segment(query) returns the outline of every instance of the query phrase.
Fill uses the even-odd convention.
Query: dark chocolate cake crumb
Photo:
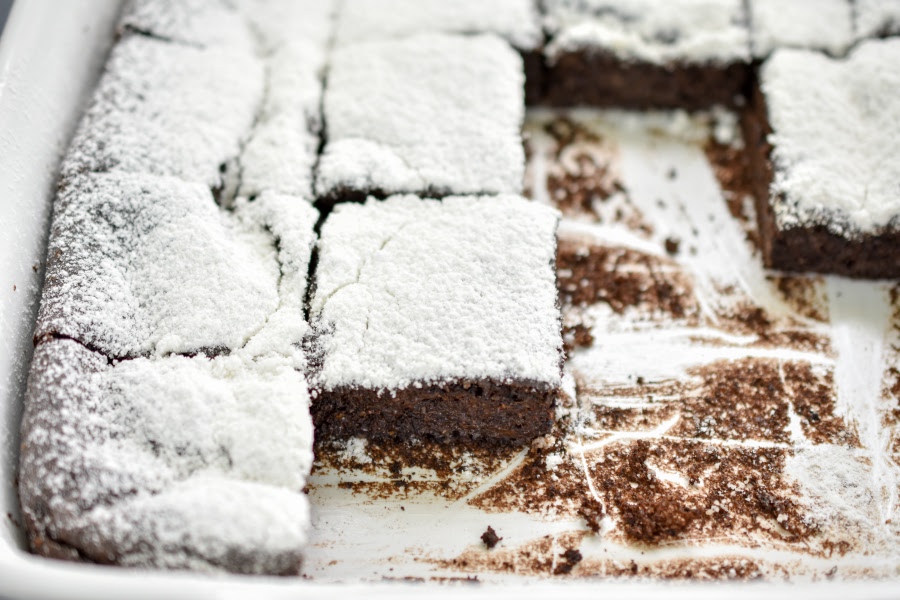
[[[676,238],[669,237],[664,241],[666,251],[670,256],[674,256],[678,254],[680,244],[680,240]]]
[[[489,549],[493,549],[503,538],[498,536],[494,529],[489,525],[486,530],[480,537],[485,546]]]
[[[554,575],[565,575],[570,574],[575,567],[582,561],[582,554],[576,549],[566,549],[559,557],[563,560],[558,563],[554,571]]]

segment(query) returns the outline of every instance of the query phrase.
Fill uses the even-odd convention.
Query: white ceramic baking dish
[[[350,597],[364,594],[376,597],[417,597],[421,595],[482,597],[502,595],[539,598],[550,596],[650,598],[665,594],[678,598],[789,596],[808,594],[823,598],[897,596],[895,582],[780,585],[620,583],[602,582],[459,585],[385,583],[363,583],[350,577],[343,583],[324,584],[300,579],[273,579],[149,572],[58,562],[32,556],[26,550],[19,522],[15,480],[19,424],[25,377],[32,353],[31,335],[43,273],[43,261],[57,166],[86,98],[99,73],[112,38],[119,2],[115,0],[19,0],[14,7],[0,44],[0,521],[0,597],[56,598],[75,597],[103,598],[214,597]]]

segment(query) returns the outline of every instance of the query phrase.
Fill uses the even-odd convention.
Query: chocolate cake
[[[838,402],[840,349],[831,345],[826,284],[785,277],[757,297],[741,287],[768,283],[735,229],[724,223],[706,153],[726,156],[732,181],[752,181],[767,266],[871,277],[900,277],[900,171],[896,168],[900,39],[863,41],[845,56],[858,38],[897,34],[895,2],[828,0],[783,5],[767,0],[458,0],[129,0],[106,67],[61,167],[25,404],[18,485],[30,550],[45,557],[123,566],[276,575],[299,575],[311,525],[313,430],[325,464],[373,467],[363,484],[411,491],[410,467],[438,467],[429,492],[455,488],[468,507],[496,513],[505,541],[479,523],[458,558],[413,557],[422,563],[466,570],[480,561],[509,573],[528,560],[549,576],[636,575],[646,548],[716,540],[759,550],[807,551],[822,560],[865,544],[857,529],[827,525],[861,506],[862,523],[876,502],[866,442]],[[679,110],[645,116],[606,110],[592,129],[573,112],[535,111],[523,138],[525,104]],[[576,521],[574,531],[553,523],[531,552],[503,511],[543,519],[557,511]],[[800,316],[776,295],[793,286],[822,301]],[[735,115],[717,106],[742,107],[746,146],[737,139]],[[831,498],[855,486],[858,498],[837,508]],[[527,147],[531,201],[522,198]],[[761,573],[754,565],[740,564],[735,577]],[[343,470],[336,479],[339,489],[356,489]],[[622,152],[614,138],[634,135],[633,145]],[[721,231],[735,232],[736,244],[720,244]],[[725,573],[729,562],[696,559]],[[598,544],[580,544],[588,536],[607,536]],[[682,565],[654,573],[695,571]],[[821,465],[841,465],[830,478]]]
[[[382,197],[397,193],[413,193],[429,197],[463,194],[517,193],[521,190],[524,167],[524,157],[520,129],[524,115],[522,61],[505,41],[491,34],[470,36],[429,33],[396,40],[366,42],[339,47],[333,51],[324,102],[324,119],[327,124],[326,141],[316,174],[316,194],[325,207],[344,201],[361,201],[370,195]]]
[[[664,108],[704,109],[716,105],[735,106],[743,93],[749,76],[750,47],[744,3],[740,0],[682,0],[658,3],[647,0],[545,0],[545,25],[549,39],[544,53],[547,65],[545,99],[551,106],[614,106],[639,109]]]
[[[536,4],[533,0],[495,0],[491,2],[476,0],[458,0],[452,3],[441,0],[351,0],[343,3],[335,35],[335,45],[342,46],[359,42],[401,38],[425,32],[436,32],[470,34],[494,33],[504,38],[521,54],[525,68],[526,104],[534,104],[540,99],[541,89],[543,35]]]
[[[890,159],[897,151],[895,131],[898,113],[893,93],[900,81],[895,65],[900,58],[900,40],[864,41],[844,60],[832,59],[814,51],[778,50],[761,68],[758,90],[744,120],[750,152],[763,257],[767,266],[792,271],[817,271],[865,278],[900,277],[898,214],[900,210],[900,175]]]
[[[212,1],[183,4],[132,2],[126,9],[109,62],[63,163],[50,236],[45,284],[35,332],[36,352],[26,392],[19,480],[25,527],[32,550],[44,556],[118,565],[267,574],[298,574],[310,522],[304,490],[312,461],[312,426],[302,344],[308,333],[304,305],[318,213],[311,204],[312,167],[317,153],[322,70],[327,35],[287,41],[283,29],[302,16],[299,4],[272,2],[249,18],[234,5]],[[315,28],[328,30],[328,11]],[[286,128],[272,143],[271,127]]]
[[[459,443],[520,444],[549,431],[561,377],[562,343],[554,273],[556,212],[514,196],[480,197],[448,197],[441,201],[395,196],[383,201],[338,205],[322,227],[310,318],[315,334],[312,383],[315,395],[313,414],[319,439],[363,438],[406,443],[415,438]]]
[[[219,211],[208,188],[170,178],[124,173],[88,175],[70,180],[57,201],[42,302],[35,333],[36,340],[58,337],[75,339],[113,359],[155,354],[234,351],[267,334],[275,324],[271,315],[288,310],[281,297],[284,288],[297,278],[293,317],[302,323],[302,299],[317,212],[303,200],[269,194],[252,203],[243,201],[230,214]],[[293,263],[278,258],[273,250],[273,231],[285,238],[280,253],[294,252]],[[302,330],[280,342],[286,347],[301,340]]]

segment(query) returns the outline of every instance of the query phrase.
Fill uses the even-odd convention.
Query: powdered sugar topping
[[[122,40],[114,49],[88,111],[81,123],[63,166],[63,176],[73,176],[84,172],[115,171],[169,175],[215,187],[222,186],[221,167],[238,155],[243,136],[249,131],[263,92],[263,64],[250,54],[225,48],[201,49],[168,43],[136,35]]]
[[[375,389],[395,389],[428,382],[486,378],[527,380],[559,386],[560,380],[561,335],[554,274],[556,211],[518,197],[505,195],[496,197],[446,197],[442,202],[398,195],[383,202],[338,205],[323,226],[311,318],[318,331],[322,363],[317,383],[329,390],[342,385]]]
[[[625,60],[659,63],[709,63],[724,64],[749,60],[749,44],[743,0],[671,0],[664,2],[649,0],[545,0],[546,14],[545,26],[552,38],[545,52],[551,61],[563,53],[581,50],[610,52]]]
[[[326,195],[344,190],[441,194],[518,192],[523,184],[524,160],[520,129],[524,114],[522,59],[503,41],[491,35],[465,37],[429,33],[397,41],[373,42],[344,47],[334,51],[324,103],[324,114],[328,129],[328,142],[321,157],[317,177],[317,194]]]
[[[148,354],[187,353],[205,349],[237,349],[262,328],[279,303],[278,286],[280,271],[272,238],[262,227],[219,210],[206,187],[169,178],[120,173],[89,175],[71,182],[59,198],[50,244],[48,271],[38,323],[37,336],[60,335],[75,338],[116,357]]]
[[[240,48],[250,52],[254,45],[246,22],[227,0],[130,0],[125,7],[119,26],[121,32],[132,31],[169,41],[201,47],[212,46]]]

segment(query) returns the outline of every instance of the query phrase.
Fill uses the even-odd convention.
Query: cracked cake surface
[[[388,390],[454,379],[526,380],[559,386],[561,340],[554,271],[556,212],[514,196],[482,197],[448,197],[440,201],[397,195],[386,200],[338,206],[323,226],[310,315],[319,333],[318,343],[322,361],[314,380],[322,389],[351,386]]]
[[[35,337],[64,336],[79,340],[114,357],[238,349],[266,327],[269,316],[279,309],[279,283],[283,270],[301,279],[299,286],[305,288],[306,262],[295,258],[293,264],[280,266],[272,235],[267,232],[266,208],[276,203],[283,220],[273,226],[290,230],[291,243],[305,246],[308,260],[316,214],[303,199],[278,200],[277,196],[239,205],[233,213],[222,213],[205,186],[149,175],[106,173],[73,179],[59,197],[51,238],[48,269]],[[302,323],[302,308],[297,305],[293,318]]]
[[[739,0],[680,0],[656,4],[651,0],[547,0],[546,5],[546,27],[552,38],[545,52],[551,61],[565,51],[586,48],[597,51],[608,51],[627,61],[643,61],[653,63],[726,63],[746,60],[749,55],[748,37],[744,4]]]
[[[298,573],[309,524],[309,506],[302,490],[312,461],[312,425],[308,409],[309,396],[303,378],[285,358],[253,362],[235,356],[218,358],[173,356],[157,359],[140,358],[116,363],[70,339],[42,343],[36,350],[23,425],[20,488],[25,519],[35,551],[46,556],[143,567],[221,569],[249,573]]]

